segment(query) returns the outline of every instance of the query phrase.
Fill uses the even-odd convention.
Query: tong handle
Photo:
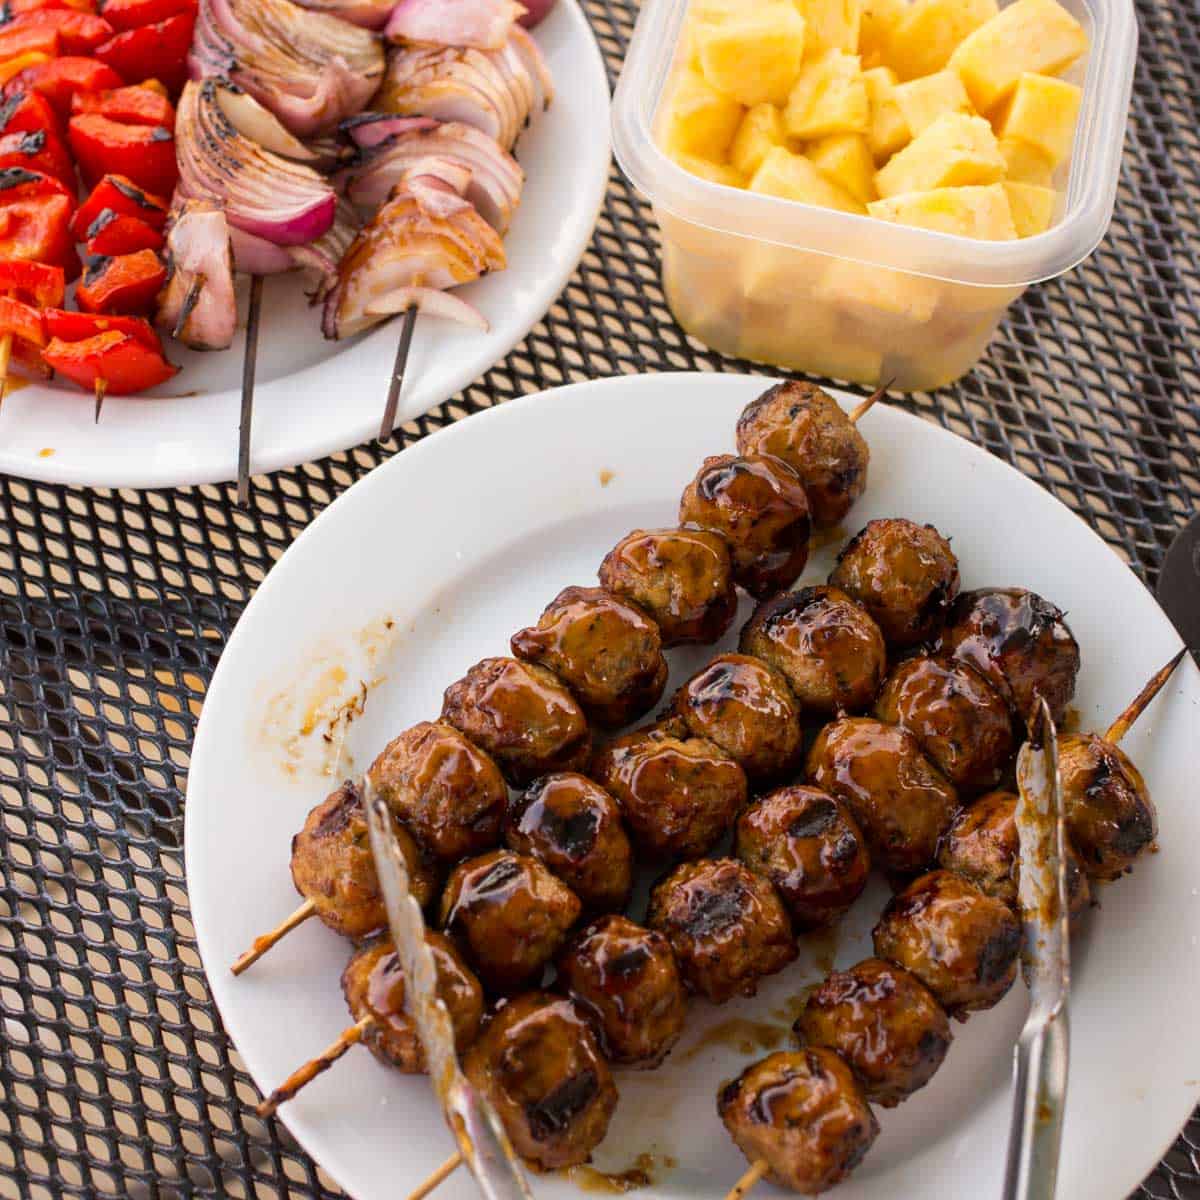
[[[1003,1200],[1054,1200],[1069,1063],[1069,1024],[1067,1010],[1064,1004],[1045,1021],[1027,1024],[1017,1044],[1014,1065],[1014,1102],[1009,1142]]]

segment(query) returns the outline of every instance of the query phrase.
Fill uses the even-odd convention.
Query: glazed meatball
[[[379,887],[360,792],[354,783],[348,780],[310,811],[300,832],[292,838],[291,871],[297,892],[314,903],[318,917],[332,930],[356,940],[386,926],[387,920]],[[409,833],[397,820],[392,825],[408,868],[411,891],[421,905],[427,905],[437,889],[437,876]]]
[[[548,771],[581,769],[590,757],[591,737],[586,718],[578,703],[551,672],[537,665],[500,657],[481,660],[461,679],[446,688],[441,719],[460,731],[494,757],[510,783],[521,787]]]
[[[1059,766],[1065,824],[1089,875],[1101,880],[1111,880],[1130,870],[1137,857],[1152,845],[1157,835],[1157,812],[1139,770],[1119,747],[1094,734],[1063,736],[1059,743]]]
[[[886,871],[902,874],[916,872],[934,861],[939,838],[952,819],[958,804],[955,790],[923,754],[915,738],[905,730],[866,718],[847,718],[823,727],[810,750],[806,770],[810,782],[844,801],[865,835],[874,862]]]
[[[937,647],[973,666],[1005,699],[1024,724],[1029,723],[1038,695],[1047,701],[1056,724],[1060,724],[1073,694],[1080,661],[1078,646],[1059,609],[1036,594],[1023,589],[984,589],[963,593],[952,607]]]
[[[581,774],[559,773],[543,777],[510,801],[505,821],[505,842],[511,850],[540,860],[572,889],[587,911],[595,913],[621,909],[627,903],[632,886],[632,849],[622,824],[616,802],[605,790]]]
[[[561,945],[582,910],[580,902],[573,892],[536,859],[507,850],[498,850],[462,863],[450,875],[441,899],[441,923],[446,932],[468,951],[485,985],[500,991],[511,991],[539,975]]]
[[[991,1008],[1006,994],[1016,977],[1021,939],[1020,925],[1010,908],[952,871],[936,870],[923,875],[889,902],[873,932],[875,955],[905,967],[925,985],[947,1012],[963,1020],[970,1012]]]
[[[1015,909],[1018,903],[1018,888],[1020,869],[1020,849],[1016,818],[1018,798],[1013,792],[997,791],[982,796],[968,807],[961,809],[943,836],[938,853],[938,865],[961,875],[986,894],[1002,901]],[[1065,875],[1069,914],[1074,918],[1086,909],[1090,901],[1090,889],[1083,865],[1068,836],[1065,843],[1066,858]]]
[[[785,676],[803,711],[837,715],[864,710],[874,698],[886,672],[886,650],[881,630],[868,613],[841,590],[824,585],[779,595],[759,604],[741,632],[739,650],[762,659]]]
[[[737,425],[737,449],[741,455],[771,455],[787,463],[798,473],[807,494],[813,521],[819,527],[838,524],[865,489],[870,455],[867,442],[833,397],[813,384],[792,380],[770,388],[743,411]]]
[[[737,599],[729,550],[721,536],[703,530],[664,529],[632,531],[607,554],[598,571],[602,587],[640,607],[658,624],[664,647],[691,642],[715,643],[726,632],[736,613]]]
[[[780,789],[750,805],[741,815],[736,826],[735,853],[753,871],[772,881],[797,927],[810,928],[827,924],[841,917],[863,891],[869,874],[870,860],[863,835],[847,808],[830,794],[813,787],[793,786]]]
[[[611,915],[599,919],[576,935],[557,960],[560,985],[592,1023],[604,1055],[612,1064],[649,1069],[658,1066],[683,1032],[687,999],[671,947],[661,933],[643,928],[621,915]]]
[[[928,640],[942,627],[947,610],[959,591],[959,566],[947,540],[931,525],[919,525],[904,518],[872,520],[842,548],[828,581],[860,603],[876,621],[889,645],[907,647]]]
[[[921,656],[908,659],[896,666],[885,681],[876,702],[874,713],[884,723],[900,725],[913,734],[932,762],[960,790],[974,792],[998,785],[1013,752],[1013,730],[1008,706],[998,692],[970,666],[953,658]]]
[[[793,1028],[800,1043],[837,1052],[852,1070],[868,1099],[890,1109],[927,1084],[939,1068],[952,1041],[949,1019],[928,989],[908,971],[876,958],[869,958],[845,971],[834,971],[812,995]]]
[[[376,1057],[406,1073],[422,1073],[427,1069],[424,1051],[415,1023],[405,1010],[405,978],[400,960],[390,936],[376,939],[356,951],[342,975],[342,991],[355,1022],[371,1018],[362,1040]],[[484,1001],[482,988],[452,943],[439,933],[430,931],[425,935],[437,969],[437,992],[448,1010],[460,1055],[476,1038],[483,1016]]]
[[[741,654],[719,655],[689,679],[676,694],[671,708],[693,735],[709,739],[739,763],[750,779],[757,781],[773,779],[791,771],[796,766],[802,752],[802,732],[798,707],[785,677],[762,660]]]
[[[547,668],[567,685],[591,721],[608,728],[620,727],[648,712],[661,698],[668,674],[659,627],[636,606],[601,588],[570,587],[562,591],[543,612],[537,625],[517,632],[511,639],[512,653],[518,658]]]
[[[844,1180],[866,1155],[879,1132],[879,1125],[849,1067],[833,1052],[819,1047],[792,1052],[778,1051],[746,1068],[738,1078],[722,1087],[718,1094],[718,1113],[737,1146],[751,1163],[763,1160],[769,1164],[768,1178],[778,1185],[806,1195],[820,1194]]]
[[[603,1138],[617,1102],[617,1090],[589,1026],[569,1000],[536,991],[516,998],[499,1008],[465,1057],[464,1070],[468,1077],[493,1104],[516,1151],[535,1169],[550,1170],[585,1163]]]
[[[442,862],[450,863],[494,847],[499,841],[508,790],[494,761],[449,724],[421,722],[398,736],[386,746],[368,770],[373,784],[392,811],[403,821],[426,850]]]
[[[721,858],[680,865],[652,889],[647,916],[647,925],[662,932],[669,941],[688,988],[719,1004],[739,994],[754,995],[759,979],[782,969],[797,956],[797,948],[785,909],[770,883],[735,859]]]
[[[730,830],[747,797],[746,775],[734,760],[708,739],[678,735],[654,728],[616,739],[601,751],[593,762],[591,773],[616,799],[637,850],[648,859],[696,858],[704,854]]]
[[[735,582],[760,599],[789,586],[799,577],[807,561],[811,525],[807,498],[799,475],[780,459],[756,456],[742,457],[723,455],[707,457],[696,476],[684,491],[679,510],[679,525],[709,530],[723,537],[730,549]]]

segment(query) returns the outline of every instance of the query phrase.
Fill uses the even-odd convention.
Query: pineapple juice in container
[[[651,202],[662,233],[663,288],[672,311],[685,330],[723,353],[822,376],[913,390],[942,386],[972,369],[1006,310],[1029,284],[1057,276],[1079,263],[1102,240],[1113,211],[1137,40],[1132,0],[787,0],[645,0],[617,89],[613,111],[614,145],[622,170]]]

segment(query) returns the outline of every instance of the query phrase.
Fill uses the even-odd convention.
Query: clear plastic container
[[[919,229],[716,184],[692,175],[668,158],[655,139],[657,113],[676,65],[688,0],[644,0],[616,92],[613,110],[614,149],[629,180],[650,200],[662,232],[663,286],[671,310],[685,330],[724,353],[804,372],[866,384],[893,380],[900,390],[923,390],[950,383],[975,365],[1006,309],[1029,285],[1062,274],[1090,255],[1107,230],[1114,204],[1137,45],[1137,29],[1131,0],[1061,0],[1089,34],[1089,53],[1064,76],[1084,87],[1073,152],[1056,177],[1060,211],[1046,233],[1013,241],[984,241]]]

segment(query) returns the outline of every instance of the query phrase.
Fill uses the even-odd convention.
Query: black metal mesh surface
[[[238,615],[270,565],[309,520],[382,457],[372,447],[255,481],[251,512],[236,511],[227,487],[133,494],[51,487],[0,479],[0,1196],[327,1196],[336,1191],[279,1125],[254,1116],[255,1091],[223,1033],[196,954],[183,878],[180,842],[188,750],[207,682]],[[1031,291],[1015,308],[978,371],[954,388],[908,400],[914,410],[981,444],[1045,484],[1096,528],[1152,584],[1170,536],[1200,501],[1200,90],[1200,13],[1195,4],[1140,0],[1141,54],[1117,215],[1105,246],[1066,279]],[[515,395],[583,378],[639,371],[749,369],[691,343],[669,317],[659,285],[656,239],[648,210],[615,170],[600,223],[582,266],[550,313],[517,350],[462,395],[402,430],[390,452],[449,422]],[[1200,1118],[1195,1118],[1140,1192],[1147,1197],[1200,1198]],[[635,11],[622,0],[589,0],[588,9],[614,81]]]

